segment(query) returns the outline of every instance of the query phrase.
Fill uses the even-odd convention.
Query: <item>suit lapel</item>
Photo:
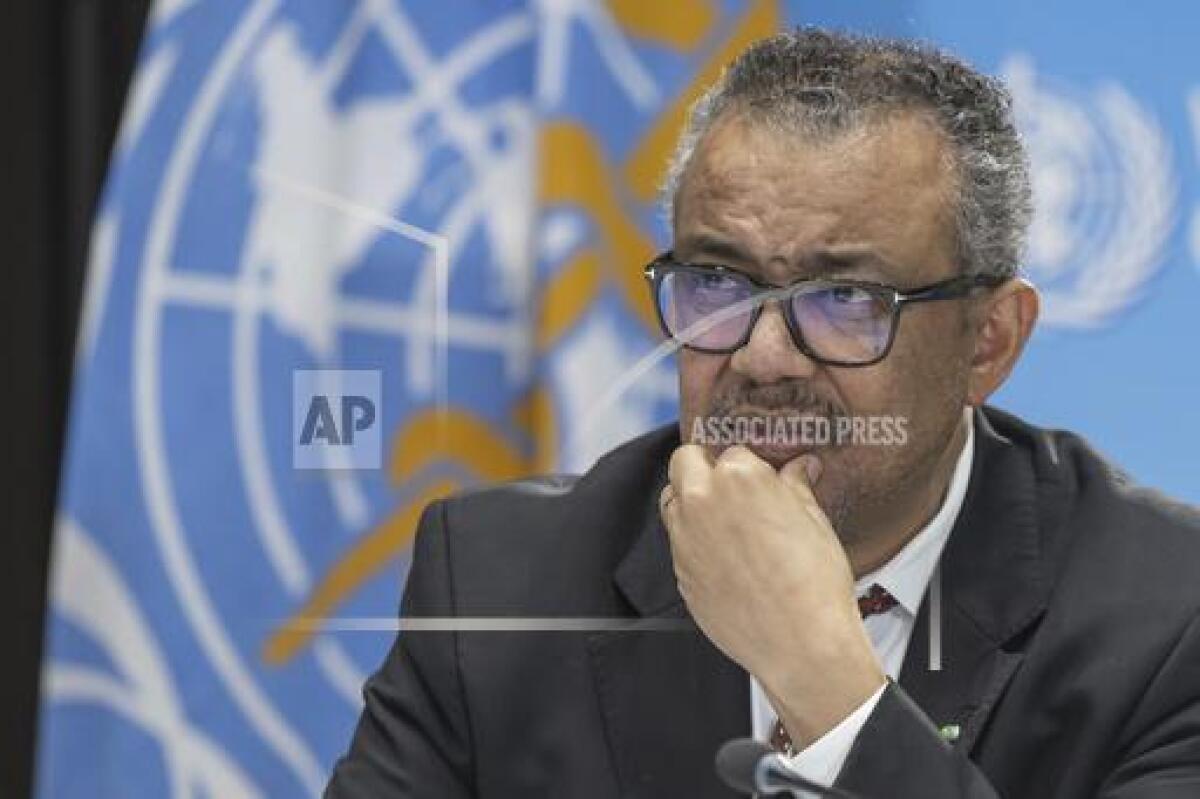
[[[1023,660],[1024,653],[1007,651],[977,628],[972,620],[953,604],[943,604],[941,669],[930,669],[929,623],[930,615],[926,602],[917,621],[899,679],[900,684],[954,746],[968,752],[974,747],[994,706]]]
[[[977,449],[967,496],[919,612],[899,679],[900,685],[959,749],[969,753],[978,741],[994,707],[1024,658],[1019,642],[1044,611],[1050,585],[1039,536],[1036,485],[1030,454],[998,434],[981,411],[975,413]],[[940,670],[931,669],[930,623],[940,623]],[[940,613],[933,612],[931,596],[940,589]]]
[[[726,740],[750,735],[750,685],[747,673],[713,646],[691,620],[676,585],[667,535],[658,516],[657,495],[666,478],[664,457],[653,477],[641,518],[643,527],[613,575],[616,587],[638,616],[651,620],[676,620],[678,624],[659,625],[659,629],[602,633],[592,637],[588,645],[610,752],[624,797],[735,797],[716,777],[713,766],[714,754]]]

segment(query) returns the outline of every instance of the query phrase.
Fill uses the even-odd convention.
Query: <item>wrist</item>
[[[883,668],[860,627],[860,640],[835,640],[826,638],[820,641],[811,641],[803,655],[784,658],[767,668],[759,679],[797,749],[803,749],[830,731],[873,696],[888,680]]]
[[[880,673],[874,677],[867,678],[853,685],[848,684],[822,693],[811,701],[799,702],[786,698],[778,700],[779,716],[795,750],[803,751],[841,724],[887,685],[886,674]]]

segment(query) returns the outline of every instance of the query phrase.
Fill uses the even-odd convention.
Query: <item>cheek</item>
[[[828,368],[830,383],[834,386],[839,404],[849,414],[867,416],[890,412],[894,408],[899,395],[896,375],[891,368],[891,356],[875,366],[847,369]]]
[[[908,319],[913,328],[901,348],[899,361],[910,382],[916,383],[929,402],[954,404],[962,402],[965,390],[969,359],[966,349],[968,343],[961,317],[957,314],[959,307],[954,303],[945,303],[939,306],[935,302],[932,307],[921,309],[927,312],[924,317]]]
[[[892,352],[878,367],[882,371],[876,386],[887,386],[873,395],[875,413],[906,417],[913,445],[918,447],[940,439],[949,428],[956,424],[965,400],[967,370],[964,361],[962,331],[956,319],[947,314],[930,313],[919,319],[915,313],[902,321]],[[930,307],[920,311],[952,310]]]
[[[961,350],[962,346],[961,331],[956,320],[949,318],[919,318],[913,313],[903,319],[890,353],[884,360],[873,366],[854,369],[829,369],[830,378],[848,411],[852,414],[906,416],[915,424],[925,426],[929,424],[947,414],[957,413],[965,396],[966,369]]]
[[[688,426],[695,416],[704,414],[716,389],[717,382],[728,364],[729,356],[721,355],[709,355],[681,349],[678,355],[680,406],[680,421]]]

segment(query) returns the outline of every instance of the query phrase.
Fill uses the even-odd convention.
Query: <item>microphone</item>
[[[717,752],[715,762],[717,773],[728,786],[740,792],[770,795],[785,791],[794,792],[804,791],[813,796],[834,799],[856,799],[855,795],[837,788],[820,785],[797,774],[788,767],[781,756],[762,742],[747,737],[727,741]]]

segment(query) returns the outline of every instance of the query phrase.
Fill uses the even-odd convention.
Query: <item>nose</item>
[[[777,302],[769,302],[764,305],[747,343],[733,354],[729,363],[732,370],[760,384],[770,384],[789,379],[812,377],[818,364],[802,352],[794,343],[782,311]]]

